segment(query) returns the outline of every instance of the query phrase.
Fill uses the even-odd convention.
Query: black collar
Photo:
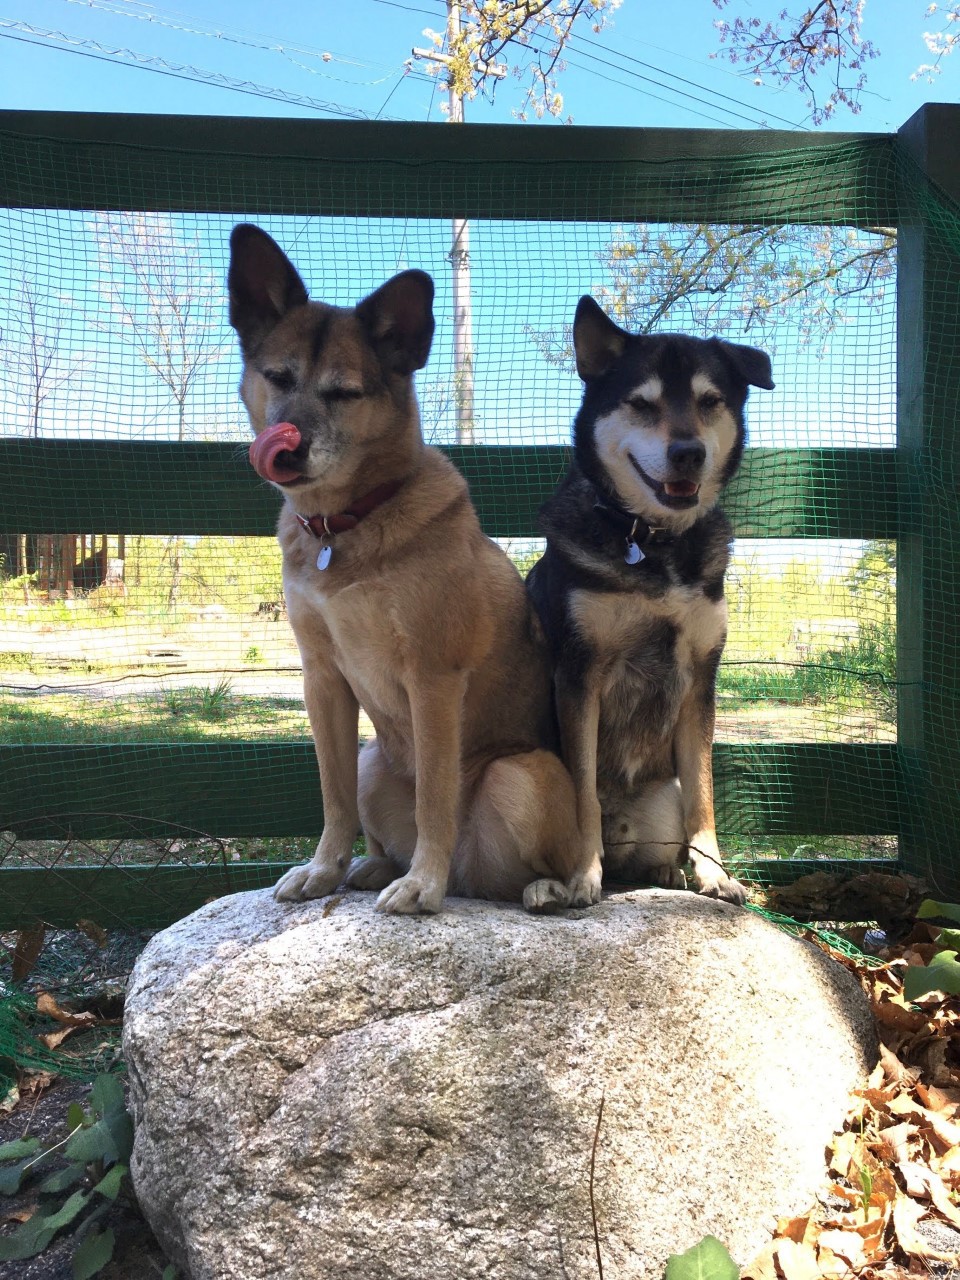
[[[628,543],[633,542],[641,547],[648,546],[652,543],[664,543],[672,540],[673,536],[664,527],[651,525],[643,519],[609,501],[599,500],[594,505],[593,510],[609,523]]]

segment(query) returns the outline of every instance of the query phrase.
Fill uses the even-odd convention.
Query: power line
[[[433,18],[441,17],[437,10],[428,10],[402,3],[397,0],[374,0],[374,2],[391,7],[397,8],[408,12],[421,14]]]
[[[302,94],[276,89],[192,66],[173,63],[158,57],[140,54],[128,49],[109,49],[95,41],[34,28],[25,23],[0,18],[0,37],[93,59],[221,88],[248,95],[305,107],[317,111],[349,118],[370,119],[369,113],[344,107],[339,104],[315,99]]]
[[[729,128],[729,122],[686,105],[643,89],[578,63],[571,62],[568,55],[565,59],[567,64],[596,77],[670,106],[679,108],[719,126],[725,128]],[[704,101],[703,105],[710,107],[714,105]]]
[[[680,97],[689,99],[714,110],[723,112],[730,116],[743,120],[754,126],[762,123],[757,118],[732,109],[664,83],[611,61],[578,49],[578,56],[584,57],[642,81],[666,90]],[[674,105],[683,105],[676,102]]]
[[[394,64],[378,63],[334,53],[326,49],[239,29],[201,24],[190,16],[156,9],[151,4],[119,4],[114,0],[64,0],[66,4],[77,5],[116,17],[121,17],[185,34],[215,39],[219,42],[230,43],[281,55],[295,66],[311,75],[318,75],[337,82],[366,87],[384,83],[395,75],[397,69]],[[334,62],[357,67],[380,67],[389,68],[386,75],[370,81],[347,80],[298,61],[293,54],[328,62]]]
[[[592,67],[571,61],[566,51],[563,58],[568,65],[595,77],[650,98],[672,107],[677,107],[723,128],[730,128],[729,122],[670,98],[663,97],[646,89],[642,89],[635,85],[605,74]],[[619,68],[615,64],[607,63],[616,69],[634,77],[676,93],[670,86],[660,84],[647,77],[640,76],[626,68]],[[549,54],[550,50],[528,42],[520,47],[537,54]],[[727,111],[728,109],[701,99],[693,99],[714,110]],[[593,55],[583,53],[583,56],[602,62]],[[755,126],[758,122],[748,117],[742,117]],[[693,95],[683,94],[692,99]]]
[[[570,39],[613,53],[617,57],[644,67],[657,73],[691,86],[711,95],[734,103],[758,114],[762,114],[794,128],[802,127],[787,119],[771,112],[764,113],[739,99],[704,86],[696,82],[634,57],[619,50],[610,50],[600,42],[581,36],[574,36]]]
[[[395,85],[392,87],[380,108],[373,118],[375,120],[380,119],[383,111],[400,85],[406,77],[406,73],[404,69],[400,74]]]

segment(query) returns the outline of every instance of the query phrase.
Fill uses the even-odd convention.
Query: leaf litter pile
[[[828,1180],[809,1213],[779,1220],[773,1238],[758,1258],[741,1272],[742,1280],[838,1280],[855,1275],[863,1280],[897,1280],[917,1276],[960,1278],[960,998],[936,990],[910,1000],[903,993],[907,968],[930,964],[941,950],[934,940],[942,931],[920,920],[903,944],[882,951],[880,960],[849,956],[814,938],[833,958],[858,975],[870,1002],[880,1040],[880,1060],[865,1085],[853,1094],[844,1127],[829,1150]]]

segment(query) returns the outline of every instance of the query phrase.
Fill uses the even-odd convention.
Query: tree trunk
[[[176,608],[179,599],[182,575],[182,543],[179,536],[175,536],[170,541],[171,575],[171,583],[168,595],[168,608],[172,610]]]
[[[61,565],[62,587],[65,598],[73,600],[75,593],[74,577],[76,564],[77,546],[77,534],[67,534],[61,536]]]

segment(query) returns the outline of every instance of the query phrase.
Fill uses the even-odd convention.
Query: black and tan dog
[[[612,322],[590,297],[578,304],[573,332],[578,371],[586,386],[574,427],[574,462],[558,491],[540,512],[547,550],[528,577],[528,588],[551,643],[555,667],[555,692],[564,758],[573,776],[588,861],[610,880],[649,880],[668,887],[685,884],[681,866],[689,856],[700,893],[742,903],[744,889],[723,870],[715,832],[711,756],[715,714],[715,678],[727,631],[723,582],[733,530],[716,502],[741,460],[745,440],[744,407],[750,385],[772,389],[770,358],[752,347],[676,335],[632,336]]]
[[[420,271],[403,271],[351,310],[310,301],[301,278],[276,243],[257,227],[241,224],[231,234],[230,319],[239,336],[244,365],[241,393],[257,437],[250,448],[252,465],[285,496],[278,528],[287,608],[302,657],[306,705],[316,746],[325,812],[324,830],[312,862],[285,874],[274,891],[283,901],[323,896],[341,884],[380,889],[379,910],[398,913],[439,911],[445,893],[523,901],[531,909],[595,903],[600,893],[600,871],[584,865],[571,778],[550,746],[554,733],[548,654],[521,579],[506,555],[482,533],[465,482],[445,457],[423,443],[412,375],[427,362],[434,329],[432,280]],[[358,707],[373,721],[377,737],[358,754]],[[351,849],[362,822],[369,856],[351,861]]]

